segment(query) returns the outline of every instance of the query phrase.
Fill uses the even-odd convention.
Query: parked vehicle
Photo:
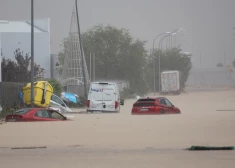
[[[178,71],[165,71],[161,73],[161,93],[164,94],[170,93],[179,94],[181,92],[180,79],[180,72]]]
[[[13,114],[11,114],[6,116],[5,119],[6,122],[19,122],[36,121],[62,121],[69,120],[68,118],[63,115],[54,110],[53,110],[49,108],[26,108],[15,111]]]
[[[119,91],[117,86],[115,83],[103,82],[92,82],[90,86],[87,103],[87,111],[90,112],[96,111],[107,112],[119,112],[120,110],[120,105],[124,105],[124,100],[121,101]]]
[[[79,103],[80,101],[80,99],[78,95],[71,93],[66,92],[62,92],[61,94],[61,98],[64,102],[71,103],[69,102],[75,103]]]
[[[72,112],[72,111],[63,101],[63,100],[54,94],[52,94],[49,107],[54,108],[60,109],[59,112],[62,113]]]
[[[146,97],[148,98],[142,98],[136,101],[133,105],[132,110],[132,114],[177,114],[181,113],[180,109],[174,106],[167,98],[163,97],[152,98]]]

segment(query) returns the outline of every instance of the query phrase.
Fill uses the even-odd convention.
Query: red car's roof
[[[164,97],[144,97],[146,98],[141,98],[137,100],[149,99],[153,99],[157,100],[155,99],[166,98]]]
[[[38,110],[47,109],[51,109],[50,107],[46,108],[37,108],[39,107],[35,108],[29,108],[31,107],[27,108],[21,108],[24,109],[34,110],[32,109]],[[21,110],[20,108],[19,110]],[[52,109],[52,110],[53,110],[54,109]]]

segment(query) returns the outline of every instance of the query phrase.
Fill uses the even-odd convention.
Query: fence
[[[17,105],[21,104],[20,96],[20,92],[22,92],[22,88],[26,85],[26,83],[22,83],[6,82],[0,82],[0,103],[3,107],[8,106],[8,107],[10,106]]]

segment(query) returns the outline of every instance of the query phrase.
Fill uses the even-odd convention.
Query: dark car
[[[142,98],[137,100],[133,105],[132,110],[132,114],[177,114],[181,113],[180,109],[174,106],[167,98],[163,97],[152,98],[146,97],[148,98]]]
[[[11,114],[6,116],[5,119],[6,122],[15,122],[36,121],[64,121],[69,120],[65,116],[52,109],[48,108],[26,108],[15,111],[13,114]]]

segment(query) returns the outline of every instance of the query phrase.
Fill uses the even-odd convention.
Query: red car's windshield
[[[138,102],[155,102],[155,99],[139,99]]]

